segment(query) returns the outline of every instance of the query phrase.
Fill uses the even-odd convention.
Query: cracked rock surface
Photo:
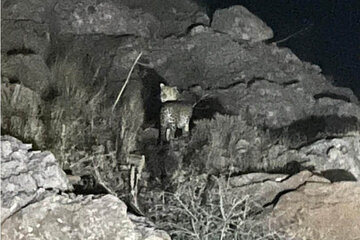
[[[100,197],[89,196],[59,195],[53,195],[26,207],[15,214],[9,219],[2,224],[2,239],[52,239],[56,240],[67,239],[71,240],[82,239],[98,239],[131,240],[170,240],[170,237],[164,232],[159,230],[155,230],[154,226],[148,224],[143,218],[131,216],[127,215],[127,207],[121,200],[111,195],[107,195]]]
[[[279,200],[273,211],[270,221],[275,229],[285,232],[294,239],[307,239],[330,240],[357,239],[360,235],[360,184],[357,182],[340,182],[331,184],[316,182],[308,182],[296,190],[283,195]]]
[[[69,183],[64,172],[59,166],[53,154],[49,152],[30,151],[32,147],[31,144],[25,144],[13,137],[7,136],[1,136],[1,199],[2,203],[1,208],[1,223],[21,208],[32,202],[38,201],[48,195],[54,194],[59,191],[64,191],[72,189],[72,187]]]
[[[273,161],[282,162],[287,162],[296,161],[303,164],[301,165],[307,169],[313,169],[324,174],[327,178],[333,182],[345,180],[353,180],[360,179],[360,137],[358,132],[352,132],[341,137],[330,137],[326,139],[322,139],[301,147],[298,149],[289,149],[285,150],[276,144],[270,149],[268,157]]]
[[[140,9],[145,12],[151,14],[159,20],[160,24],[157,34],[156,33],[157,37],[161,37],[178,36],[186,34],[190,26],[199,25],[206,25],[206,26],[210,24],[210,20],[205,11],[205,10],[198,6],[195,1],[187,0],[178,1],[158,0],[153,0],[150,5],[147,0],[122,0],[120,4],[120,1],[114,2],[119,4],[128,6],[131,9]]]
[[[65,174],[59,166],[54,156],[49,152],[31,151],[32,144],[25,144],[12,136],[2,136],[1,141],[1,229],[1,239],[96,239],[169,240],[170,238],[167,233],[156,229],[154,225],[145,218],[128,214],[126,204],[113,195],[100,196],[67,194],[58,195],[59,191],[71,190],[72,188]]]
[[[125,35],[127,34],[144,37],[150,37],[157,31],[159,23],[153,16],[138,10],[131,10],[127,7],[123,5],[119,6],[115,5],[112,1],[103,1],[100,3],[90,0],[80,0],[76,1],[65,1],[61,1],[56,4],[54,9],[60,20],[59,23],[60,33],[85,34]]]
[[[271,28],[266,25],[263,21],[249,11],[245,7],[238,5],[236,5],[226,9],[220,9],[214,12],[213,20],[211,26],[215,31],[223,32],[228,34],[235,39],[249,40],[255,42],[257,42],[273,38],[273,32]]]
[[[254,173],[252,173],[230,178],[228,184],[229,192],[228,190],[226,194],[230,197],[231,196],[238,196],[249,195],[251,201],[255,202],[262,206],[270,206],[276,204],[277,198],[281,196],[283,192],[287,192],[296,189],[304,184],[309,181],[316,182],[330,183],[330,181],[322,177],[319,177],[308,171],[303,171],[299,173],[290,177],[286,175],[282,174]]]
[[[234,196],[248,196],[249,201],[256,203],[252,209],[256,209],[257,204],[265,207],[258,217],[263,219],[264,224],[270,224],[271,228],[279,233],[283,233],[290,239],[296,240],[301,239],[337,240],[346,239],[356,239],[360,234],[360,183],[347,181],[333,183],[319,174],[314,174],[308,171],[303,171],[291,177],[281,174],[253,173],[232,177],[227,181],[222,182],[223,189],[226,189],[224,197],[231,199]]]

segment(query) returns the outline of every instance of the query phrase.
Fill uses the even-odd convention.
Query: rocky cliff
[[[51,164],[57,159],[60,167],[68,173],[90,183],[75,186],[75,193],[110,193],[122,199],[138,213],[151,216],[159,223],[170,222],[168,218],[154,216],[152,211],[166,211],[154,208],[161,202],[159,190],[174,193],[185,190],[180,185],[199,178],[204,180],[203,194],[210,194],[214,186],[212,178],[250,176],[255,173],[272,174],[250,179],[245,185],[257,183],[261,185],[251,202],[260,202],[262,213],[279,203],[289,205],[296,201],[298,195],[287,195],[287,191],[306,191],[313,188],[311,176],[322,176],[319,184],[328,184],[329,188],[320,186],[324,195],[330,189],[357,187],[357,183],[332,185],[331,182],[356,181],[360,178],[360,109],[358,100],[350,89],[334,87],[321,73],[320,67],[301,60],[288,49],[264,42],[273,37],[273,32],[263,21],[241,6],[218,10],[210,18],[202,7],[192,0],[180,1],[154,0],[151,4],[146,1],[85,0],[67,1],[50,0],[16,1],[2,1],[2,47],[1,128],[2,132],[32,144],[35,149],[52,151]],[[177,87],[186,102],[195,103],[190,125],[190,138],[182,137],[180,133],[170,143],[158,144],[160,107],[161,108],[159,83]],[[43,186],[38,184],[17,204],[16,211],[27,205],[30,200],[51,207],[38,193]],[[295,184],[285,187],[275,180],[278,173],[286,179],[306,173],[310,175]],[[276,185],[274,192],[267,196],[260,194],[270,188],[265,184]],[[175,232],[185,226],[165,225],[166,230]],[[124,83],[128,82],[118,104],[113,106]],[[254,194],[247,187],[234,195]],[[129,76],[130,69],[141,52],[142,56]],[[111,202],[116,199],[104,197],[93,201]],[[20,170],[11,165],[5,175]],[[146,164],[134,163],[132,159],[144,159]],[[26,153],[22,161],[29,162],[32,157]],[[268,219],[264,215],[255,210],[257,218]],[[294,200],[282,201],[283,196],[293,196]],[[57,199],[59,209],[67,208]],[[283,208],[276,206],[275,217]],[[199,229],[190,225],[195,236]],[[180,203],[169,196],[169,203]],[[21,224],[15,214],[12,221]],[[222,229],[232,229],[226,223]],[[299,204],[299,208],[312,208]],[[337,201],[347,201],[336,196]],[[282,224],[273,227],[283,229]],[[57,186],[51,188],[65,191]],[[315,239],[332,239],[322,237]]]

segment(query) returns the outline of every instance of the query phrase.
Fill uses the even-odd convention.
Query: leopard
[[[160,85],[161,92],[160,96],[162,104],[160,112],[160,132],[159,137],[161,142],[168,142],[175,139],[175,134],[177,129],[181,129],[181,135],[184,137],[189,137],[190,131],[190,122],[193,112],[193,105],[179,100],[181,95],[177,88],[178,87],[173,87],[167,86],[162,83]]]

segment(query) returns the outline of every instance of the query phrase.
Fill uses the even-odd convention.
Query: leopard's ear
[[[160,87],[162,90],[165,86],[163,83],[160,83]]]

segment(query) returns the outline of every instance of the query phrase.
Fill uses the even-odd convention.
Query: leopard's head
[[[162,83],[160,83],[160,87],[161,91],[160,98],[162,103],[169,101],[175,101],[179,99],[180,95],[179,91],[178,91],[177,87],[173,87],[167,86]]]

